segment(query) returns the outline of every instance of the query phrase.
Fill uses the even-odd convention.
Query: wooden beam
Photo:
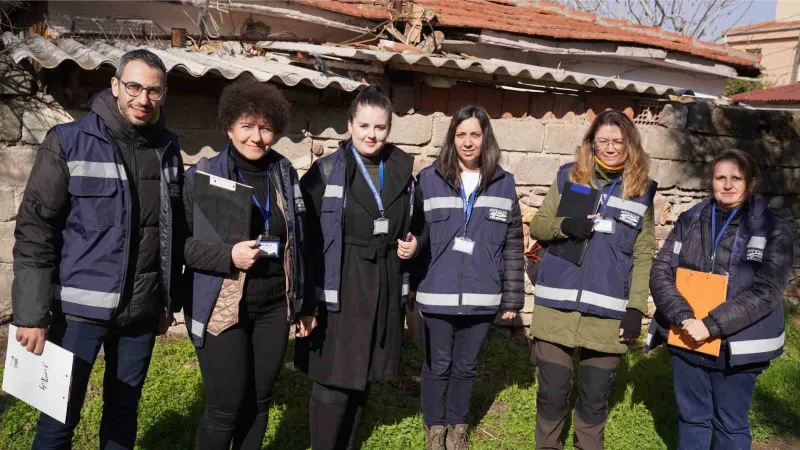
[[[215,9],[234,12],[240,12],[300,21],[359,33],[364,33],[372,30],[376,23],[363,19],[353,18],[336,13],[288,5],[284,2],[264,2],[268,4],[255,4],[236,2],[219,2],[219,8],[216,2],[211,2],[209,6]],[[198,7],[206,5],[203,0],[156,0],[166,3]]]

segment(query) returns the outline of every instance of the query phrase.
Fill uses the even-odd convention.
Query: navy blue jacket
[[[744,214],[721,240],[716,254],[714,273],[728,274],[727,300],[709,313],[709,317],[704,320],[713,336],[721,336],[727,345],[728,365],[735,366],[766,362],[782,354],[785,336],[784,329],[783,294],[791,275],[793,256],[791,229],[786,222],[777,220],[767,207],[767,201],[762,197],[754,196],[749,199]],[[678,267],[707,272],[711,271],[709,257],[711,253],[710,215],[713,211],[711,199],[707,199],[680,215],[676,224],[656,258],[651,269],[650,289],[657,309],[647,340],[647,348],[651,349],[663,343],[669,327],[673,325],[679,327],[684,320],[695,317],[693,310],[677,290],[675,283],[675,273]],[[685,353],[699,355],[693,351]]]
[[[132,206],[139,199],[131,183],[139,180],[130,180],[121,151],[105,120],[94,110],[81,119],[57,126],[50,130],[45,141],[56,142],[63,160],[35,166],[18,223],[15,263],[14,301],[15,323],[22,326],[42,326],[48,323],[43,316],[50,312],[100,321],[118,319],[122,310],[132,310],[131,297],[152,304],[147,308],[136,305],[142,311],[166,306],[173,311],[181,306],[173,294],[177,291],[181,257],[174,254],[176,216],[180,216],[182,167],[179,144],[176,136],[163,129],[160,135],[163,146],[156,149],[161,170],[154,175],[159,178],[160,194],[154,202],[158,203],[158,268],[145,276],[128,266],[137,262],[130,255],[134,246],[141,251],[140,242],[132,242],[131,236],[140,219]],[[39,257],[30,261],[24,246],[32,244],[31,237],[34,232],[42,234],[49,248],[39,245]],[[38,198],[51,186],[66,186],[68,196],[59,195],[55,198]],[[44,257],[51,253],[58,254],[57,264],[52,270]],[[128,313],[125,322],[140,319]],[[53,166],[65,163],[66,173]],[[141,276],[141,281],[135,284],[132,278]],[[131,168],[134,179],[140,176]],[[53,177],[46,182],[40,177]]]
[[[542,259],[535,286],[535,304],[561,310],[579,312],[606,318],[622,319],[627,307],[632,274],[634,244],[643,225],[645,213],[652,204],[657,186],[652,180],[643,195],[629,199],[623,199],[624,178],[610,194],[607,204],[606,214],[616,220],[615,234],[592,233],[581,267],[548,251]],[[557,177],[559,192],[563,191],[572,163],[560,167]],[[549,246],[549,250],[563,244],[555,239]]]
[[[460,190],[447,181],[439,170],[438,162],[420,171],[419,175],[420,193],[424,198],[423,207],[430,234],[430,251],[426,270],[422,277],[415,298],[421,312],[443,314],[493,314],[501,310],[518,311],[524,306],[524,270],[522,224],[514,177],[499,166],[485,188],[478,186],[474,205],[466,231],[466,237],[474,242],[473,254],[469,255],[453,250],[454,240],[465,233],[465,209]]]
[[[304,242],[305,205],[300,191],[298,174],[287,158],[280,156],[277,162],[271,165],[269,176],[279,195],[276,207],[284,216],[288,232],[286,246],[282,252],[287,278],[288,321],[293,322],[296,314],[303,310],[305,269]],[[191,238],[187,241],[186,256],[185,284],[190,291],[184,308],[186,325],[192,342],[197,346],[203,346],[207,326],[220,292],[225,275],[231,271],[230,247],[225,244],[226,236],[215,236],[215,242],[203,242],[217,247],[224,247],[225,258],[221,258],[226,265],[215,270],[197,270],[192,263],[198,256],[191,256],[193,243]],[[190,194],[195,181],[196,173],[200,170],[216,177],[237,181],[230,155],[230,143],[219,155],[207,160],[202,160],[186,171],[187,188],[186,192]],[[209,211],[192,199],[187,199],[187,208],[191,208],[192,222],[195,228],[202,222],[208,223],[204,216],[210,213],[226,214],[224,211]],[[229,218],[233,220],[243,220],[250,224],[250,216],[242,218]],[[189,235],[194,237],[194,230],[190,230]]]

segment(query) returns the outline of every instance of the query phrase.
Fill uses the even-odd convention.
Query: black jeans
[[[285,301],[280,303],[262,313],[256,314],[240,313],[239,323],[216,336],[206,335],[204,347],[196,349],[206,394],[206,407],[197,432],[196,449],[208,450],[229,449],[233,443],[233,449],[260,449],[266,430],[274,383],[280,372],[288,340],[289,326]]]
[[[312,450],[346,450],[355,449],[355,442],[362,415],[368,399],[369,391],[369,382],[365,391],[358,391],[323,385],[314,381],[312,388],[310,403],[310,419]]]
[[[40,415],[36,436],[32,448],[36,450],[66,450],[72,448],[72,437],[79,422],[91,371],[101,345],[104,349],[106,366],[103,383],[103,410],[100,428],[100,448],[106,450],[134,449],[137,430],[137,408],[150,361],[155,340],[155,326],[111,328],[98,324],[69,320],[62,317],[55,318],[48,332],[48,340],[75,354],[66,425],[44,414]]]
[[[422,370],[421,401],[425,426],[465,424],[476,377],[478,356],[482,345],[486,339],[495,315],[455,315],[423,314],[424,322],[424,338],[425,358]]]

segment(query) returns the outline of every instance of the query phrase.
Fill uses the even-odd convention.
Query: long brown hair
[[[595,143],[595,136],[599,128],[606,125],[618,127],[622,131],[624,146],[624,152],[626,153],[625,166],[623,173],[623,197],[627,199],[642,195],[646,192],[650,180],[649,177],[650,159],[643,149],[640,135],[633,121],[625,115],[617,111],[607,110],[598,115],[584,136],[581,146],[576,151],[576,161],[570,171],[569,178],[572,182],[583,185],[590,186],[594,178],[595,163],[594,159]]]
[[[464,121],[474,117],[478,120],[482,131],[482,137],[480,161],[481,188],[485,189],[494,174],[500,159],[500,150],[492,129],[489,116],[483,108],[476,106],[468,106],[459,110],[453,117],[445,136],[443,145],[438,157],[439,169],[446,180],[459,189],[461,185],[460,170],[458,155],[455,144],[456,128]]]

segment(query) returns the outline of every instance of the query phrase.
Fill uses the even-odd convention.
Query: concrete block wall
[[[645,148],[652,158],[651,176],[660,183],[656,201],[657,239],[660,247],[678,215],[706,196],[703,180],[706,164],[715,153],[726,147],[737,147],[753,152],[764,166],[767,193],[779,215],[792,221],[795,233],[795,271],[798,276],[788,293],[800,298],[800,232],[800,116],[783,113],[747,111],[739,108],[698,103],[688,104],[672,103],[665,106],[656,125],[639,126]],[[36,150],[36,145],[50,126],[69,119],[69,115],[47,96],[33,95],[30,89],[9,93],[0,90],[0,255],[0,322],[8,318],[9,311],[14,218]],[[585,116],[568,119],[497,119],[492,122],[502,153],[501,164],[515,175],[525,223],[529,223],[541,204],[559,166],[573,160],[574,153],[589,125]],[[286,88],[287,97],[293,104],[292,120],[285,135],[274,145],[275,149],[291,160],[302,174],[316,158],[334,151],[340,140],[347,138],[347,109],[319,105],[319,96]],[[215,129],[216,98],[208,95],[170,95],[166,106],[167,126],[179,136],[186,164],[193,164],[202,156],[214,156],[228,140],[224,133]],[[417,171],[430,164],[439,153],[451,118],[440,112],[431,114],[410,114],[394,117],[390,141],[414,156]],[[530,325],[533,307],[533,285],[526,279],[527,297],[524,312],[503,331],[507,334],[520,333],[520,325]],[[69,111],[76,118],[79,112]]]

